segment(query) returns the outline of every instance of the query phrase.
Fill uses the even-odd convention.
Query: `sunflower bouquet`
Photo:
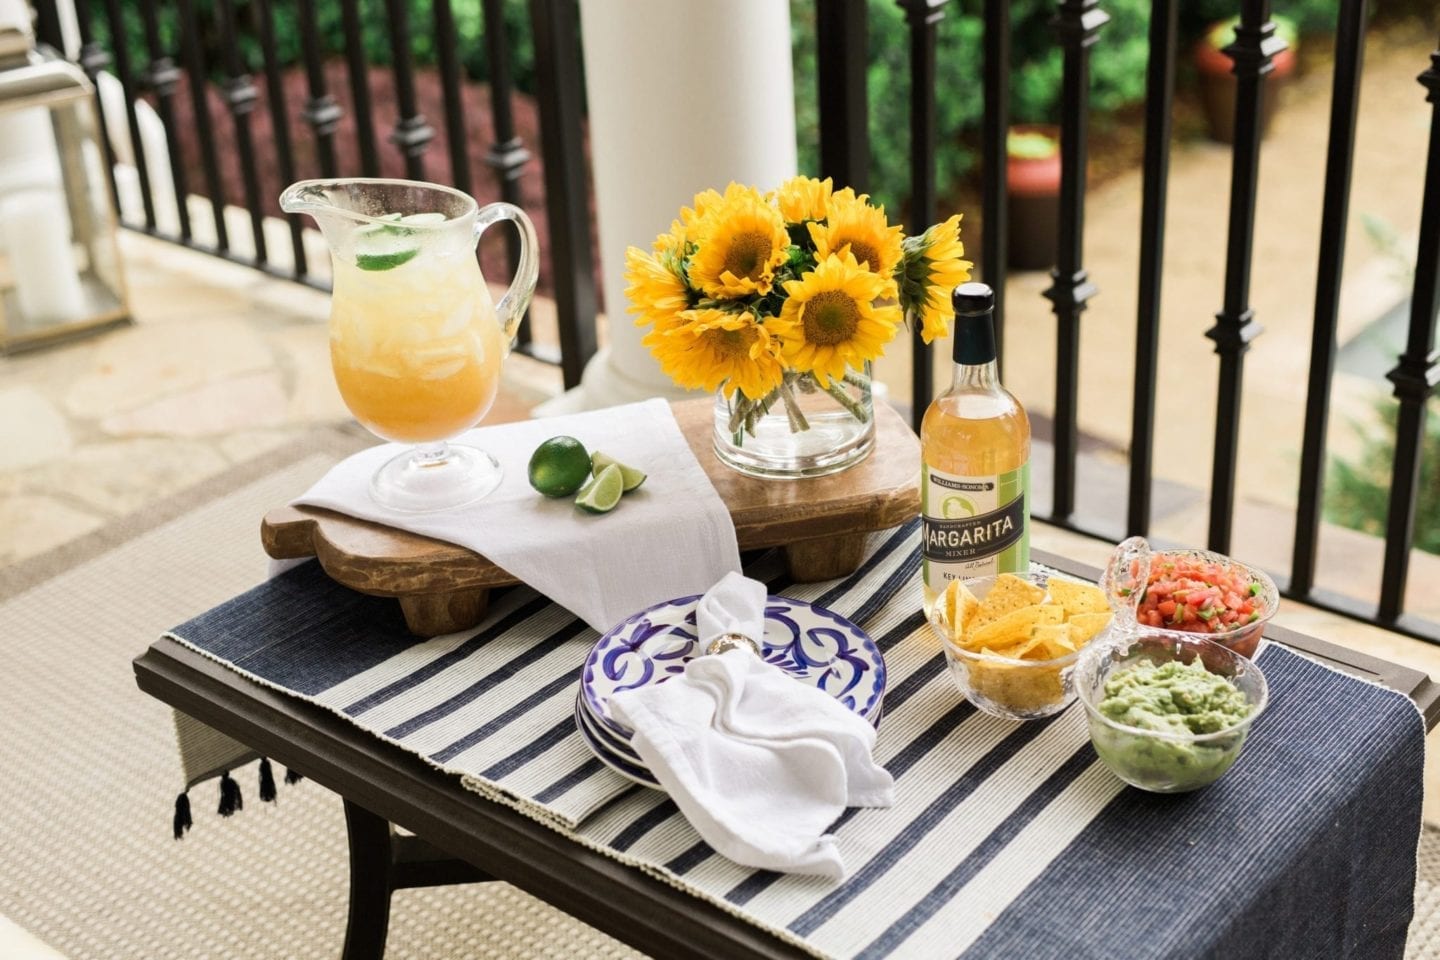
[[[770,194],[733,183],[722,194],[711,189],[697,195],[647,253],[633,246],[626,253],[626,293],[638,325],[652,328],[643,339],[665,373],[681,387],[722,393],[728,410],[727,430],[738,447],[776,403],[782,405],[792,433],[809,429],[798,394],[826,393],[858,421],[869,421],[868,404],[858,403],[846,386],[869,392],[869,367],[909,319],[927,343],[949,332],[949,291],[969,279],[971,263],[963,258],[959,214],[909,239],[887,221],[884,209],[848,188],[834,191],[831,181],[796,176]]]

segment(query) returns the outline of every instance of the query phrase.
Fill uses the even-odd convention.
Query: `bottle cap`
[[[995,294],[991,287],[984,283],[970,282],[956,287],[952,294],[952,305],[955,318],[952,356],[955,363],[963,365],[976,365],[990,363],[996,360],[994,324]]]
[[[952,294],[952,308],[957,317],[979,316],[993,311],[995,304],[995,296],[991,287],[987,284],[979,282],[967,282],[956,287]]]

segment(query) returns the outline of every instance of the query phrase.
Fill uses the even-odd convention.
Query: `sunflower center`
[[[721,328],[709,331],[707,337],[713,350],[727,361],[748,358],[750,347],[755,335],[754,331],[745,329],[731,330]]]
[[[874,247],[862,241],[850,240],[848,242],[850,251],[857,263],[863,265],[868,264],[871,270],[879,269],[879,257]]]
[[[739,233],[733,237],[725,256],[724,269],[738,277],[753,280],[759,279],[772,253],[772,242],[770,237],[761,233]]]
[[[805,305],[803,322],[806,340],[814,344],[828,346],[845,342],[854,336],[860,320],[860,313],[856,300],[838,289],[818,293]]]

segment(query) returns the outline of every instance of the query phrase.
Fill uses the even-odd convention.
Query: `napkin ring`
[[[728,632],[717,636],[708,643],[705,650],[706,655],[723,653],[733,649],[747,649],[758,657],[760,653],[760,648],[754,640],[740,633]]]

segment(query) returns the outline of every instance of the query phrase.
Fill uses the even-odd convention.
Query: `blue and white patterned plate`
[[[601,763],[618,774],[638,784],[655,789],[662,789],[658,782],[644,765],[624,758],[609,748],[596,728],[598,725],[588,716],[577,698],[575,709],[575,719],[578,732],[586,745]]]
[[[886,682],[886,666],[878,647],[864,631],[840,615],[806,602],[772,595],[767,599],[762,657],[796,679],[828,693],[862,717],[878,724]],[[663,682],[683,672],[688,661],[702,654],[696,632],[695,610],[699,595],[663,602],[630,617],[600,638],[585,661],[581,682],[582,707],[602,728],[628,742],[633,731],[609,714],[609,698],[615,693]]]
[[[582,696],[577,692],[576,703],[577,710],[587,725],[589,733],[594,736],[607,751],[620,759],[637,766],[646,766],[629,738],[623,738],[604,726],[592,716],[584,705]]]

